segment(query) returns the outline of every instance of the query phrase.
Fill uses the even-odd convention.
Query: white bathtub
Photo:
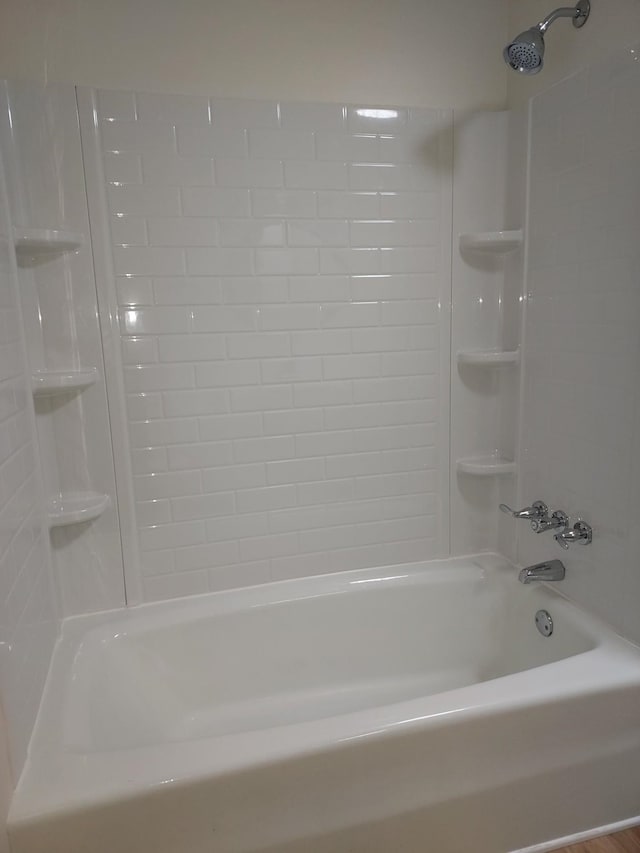
[[[10,811],[12,853],[439,853],[502,853],[640,815],[640,652],[545,586],[518,584],[516,570],[498,557],[483,556],[296,580],[68,620],[56,651],[28,759]],[[548,609],[554,620],[554,635],[545,639],[534,626],[537,609]]]

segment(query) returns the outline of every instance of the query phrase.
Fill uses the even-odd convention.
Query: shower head
[[[503,54],[506,63],[513,69],[524,74],[536,74],[542,69],[545,47],[543,34],[539,27],[535,26],[519,34],[510,44],[505,47]]]
[[[590,0],[579,0],[574,7],[562,7],[553,11],[542,21],[533,27],[521,33],[504,48],[503,55],[505,62],[513,69],[521,73],[529,75],[538,73],[542,69],[545,48],[544,35],[549,26],[557,19],[561,17],[571,17],[575,28],[581,28],[589,17],[590,9]]]

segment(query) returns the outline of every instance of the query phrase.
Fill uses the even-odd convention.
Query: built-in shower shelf
[[[46,262],[64,254],[77,251],[83,244],[85,236],[81,233],[55,229],[45,229],[15,228],[14,233],[14,244],[18,263],[23,266],[29,266]]]
[[[494,350],[472,351],[460,351],[457,357],[459,365],[468,365],[489,368],[516,365],[519,360],[519,350],[510,351]]]
[[[469,475],[487,477],[513,474],[516,470],[516,464],[514,461],[505,459],[500,457],[496,454],[489,454],[485,456],[471,457],[458,459],[456,465],[458,472]]]
[[[472,251],[496,254],[506,254],[514,251],[519,248],[523,240],[523,231],[519,229],[517,230],[512,230],[485,232],[476,232],[460,235],[459,245],[462,251]]]
[[[95,383],[98,376],[96,367],[82,370],[37,370],[32,375],[32,391],[34,396],[51,396],[79,391]]]
[[[110,504],[110,495],[87,491],[85,492],[61,493],[50,499],[48,509],[49,526],[53,528],[91,521],[101,516]]]

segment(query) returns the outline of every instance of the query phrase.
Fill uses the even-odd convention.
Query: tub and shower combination
[[[422,851],[496,853],[531,847],[608,823],[627,820],[640,812],[640,651],[545,585],[518,583],[516,569],[500,557],[486,556],[330,574],[67,620],[56,652],[27,764],[11,808],[10,829],[14,853],[142,853],[298,853]],[[554,620],[550,637],[537,630],[535,615],[542,609]]]
[[[563,597],[562,584],[518,583],[518,569],[500,556],[486,555],[330,573],[66,619],[56,648],[26,763],[10,810],[11,853],[503,853],[550,850],[589,831],[640,823],[640,649]],[[533,73],[542,67],[545,30],[559,17],[569,17],[577,28],[586,22],[590,4],[582,0],[573,8],[558,9],[507,46],[504,59],[518,72]],[[513,473],[514,462],[493,456],[458,460],[461,474]],[[523,239],[520,230],[476,233],[475,248],[497,247],[499,253]],[[466,352],[470,365],[516,364],[519,351]],[[584,538],[576,524],[557,537],[566,545]],[[99,115],[92,96],[78,92],[94,123]],[[125,142],[135,132],[127,112]],[[333,471],[341,474],[341,449]]]

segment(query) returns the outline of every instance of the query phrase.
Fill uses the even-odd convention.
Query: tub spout
[[[524,568],[519,572],[519,581],[524,584],[528,584],[537,581],[560,581],[564,579],[565,575],[565,568],[563,564],[560,560],[552,560]]]

